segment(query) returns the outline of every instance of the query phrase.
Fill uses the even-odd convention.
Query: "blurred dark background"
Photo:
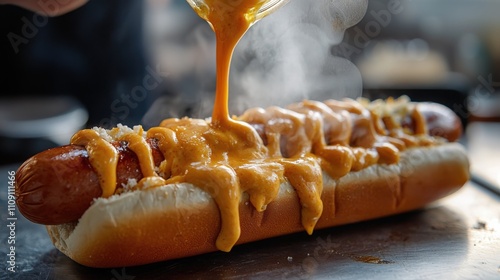
[[[364,92],[370,98],[391,95],[408,94],[416,101],[429,100],[442,103],[453,109],[462,119],[464,124],[470,121],[496,121],[500,119],[500,19],[497,12],[500,8],[500,1],[441,0],[437,1],[423,0],[419,1],[370,1],[364,19],[348,31],[342,43],[332,48],[332,53],[349,58],[357,65],[363,78]]]
[[[176,112],[161,112],[160,116],[205,116],[211,102],[199,98],[199,93],[212,93],[214,86],[213,34],[207,24],[197,17],[184,0],[151,0],[147,1],[109,0],[105,1],[91,1],[80,9],[59,17],[47,18],[13,6],[0,6],[0,143],[0,163],[20,162],[36,152],[69,141],[68,132],[84,127],[99,126],[110,127],[118,124],[154,126],[159,114],[152,116],[147,112],[156,107],[168,108],[176,107]],[[363,95],[372,98],[406,94],[415,100],[430,100],[440,102],[455,110],[465,123],[472,120],[496,121],[500,116],[499,102],[500,72],[500,1],[448,0],[431,1],[389,0],[370,0],[363,20],[347,30],[342,42],[332,45],[328,51],[333,56],[345,58],[357,66],[363,79]],[[46,134],[39,131],[42,126],[51,126],[61,133],[48,128]]]
[[[2,42],[0,46],[2,64],[0,81],[2,96],[53,96],[68,95],[73,96],[85,105],[90,117],[89,124],[96,125],[109,114],[111,102],[123,93],[129,93],[133,86],[142,84],[141,80],[145,73],[146,61],[143,36],[143,8],[142,1],[91,1],[86,5],[68,14],[52,18],[47,18],[13,6],[0,6],[0,14]],[[134,114],[128,115],[125,121],[139,121],[145,109],[140,105]]]

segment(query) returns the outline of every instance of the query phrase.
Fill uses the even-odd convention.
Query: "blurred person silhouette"
[[[10,4],[18,6],[42,14],[52,16],[56,16],[64,14],[78,8],[87,3],[87,0],[83,0],[65,1],[61,3],[58,1],[52,1],[52,3],[48,2],[49,1],[44,2],[39,0],[0,0],[0,4]]]
[[[0,4],[13,4],[0,6],[0,33],[3,39],[0,44],[0,89],[2,97],[38,96],[74,96],[85,106],[89,113],[88,127],[98,125],[108,127],[121,123],[129,125],[138,124],[154,98],[152,87],[141,87],[139,92],[135,92],[136,99],[130,97],[134,89],[144,84],[145,77],[152,76],[151,69],[148,65],[143,38],[143,1],[123,0],[94,1],[78,0],[74,1],[10,0],[0,0]]]

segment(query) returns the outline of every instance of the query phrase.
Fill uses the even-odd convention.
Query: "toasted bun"
[[[190,184],[175,184],[148,190],[131,192],[113,196],[107,199],[100,198],[86,211],[77,224],[69,224],[46,227],[55,246],[70,258],[83,265],[93,267],[114,267],[139,265],[216,251],[215,242],[220,230],[220,215],[216,204],[206,192]],[[321,218],[318,222],[316,228],[324,228],[377,218],[417,209],[458,190],[469,178],[469,164],[465,151],[460,144],[453,143],[430,147],[410,149],[402,153],[400,162],[396,165],[375,165],[358,172],[352,172],[338,180],[334,180],[325,175],[322,198],[324,205],[324,211]],[[301,208],[295,190],[287,183],[282,183],[278,198],[267,206],[267,210],[260,212],[256,211],[245,195],[240,206],[241,236],[237,244],[250,242],[304,230],[301,224]]]

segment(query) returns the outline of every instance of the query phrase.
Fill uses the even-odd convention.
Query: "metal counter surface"
[[[19,213],[15,213],[15,250],[16,272],[7,272],[9,247],[8,240],[10,234],[7,205],[8,170],[15,170],[17,166],[0,167],[1,203],[1,258],[2,264],[1,279],[107,279],[111,280],[156,279],[369,279],[500,279],[500,197],[470,182],[456,193],[422,210],[386,218],[318,231],[311,236],[300,233],[235,247],[231,253],[217,252],[199,256],[136,267],[105,269],[92,269],[77,264],[54,248],[43,226],[29,222]]]

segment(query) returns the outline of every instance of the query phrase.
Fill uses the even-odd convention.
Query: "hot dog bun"
[[[56,247],[70,258],[83,265],[93,267],[108,267],[131,266],[179,258],[216,251],[215,242],[221,228],[220,212],[212,197],[198,187],[185,183],[181,183],[97,199],[77,223],[47,226],[48,233]],[[391,165],[377,164],[334,180],[324,173],[322,200],[325,209],[315,229],[331,227],[387,216],[420,208],[458,190],[469,178],[469,163],[465,152],[461,145],[456,143],[445,143],[435,146],[410,148],[401,153],[400,163]],[[241,244],[287,234],[304,231],[301,221],[301,206],[294,188],[286,182],[281,184],[278,196],[263,212],[258,212],[248,201],[248,196],[244,194],[240,204],[241,234],[237,244]]]

